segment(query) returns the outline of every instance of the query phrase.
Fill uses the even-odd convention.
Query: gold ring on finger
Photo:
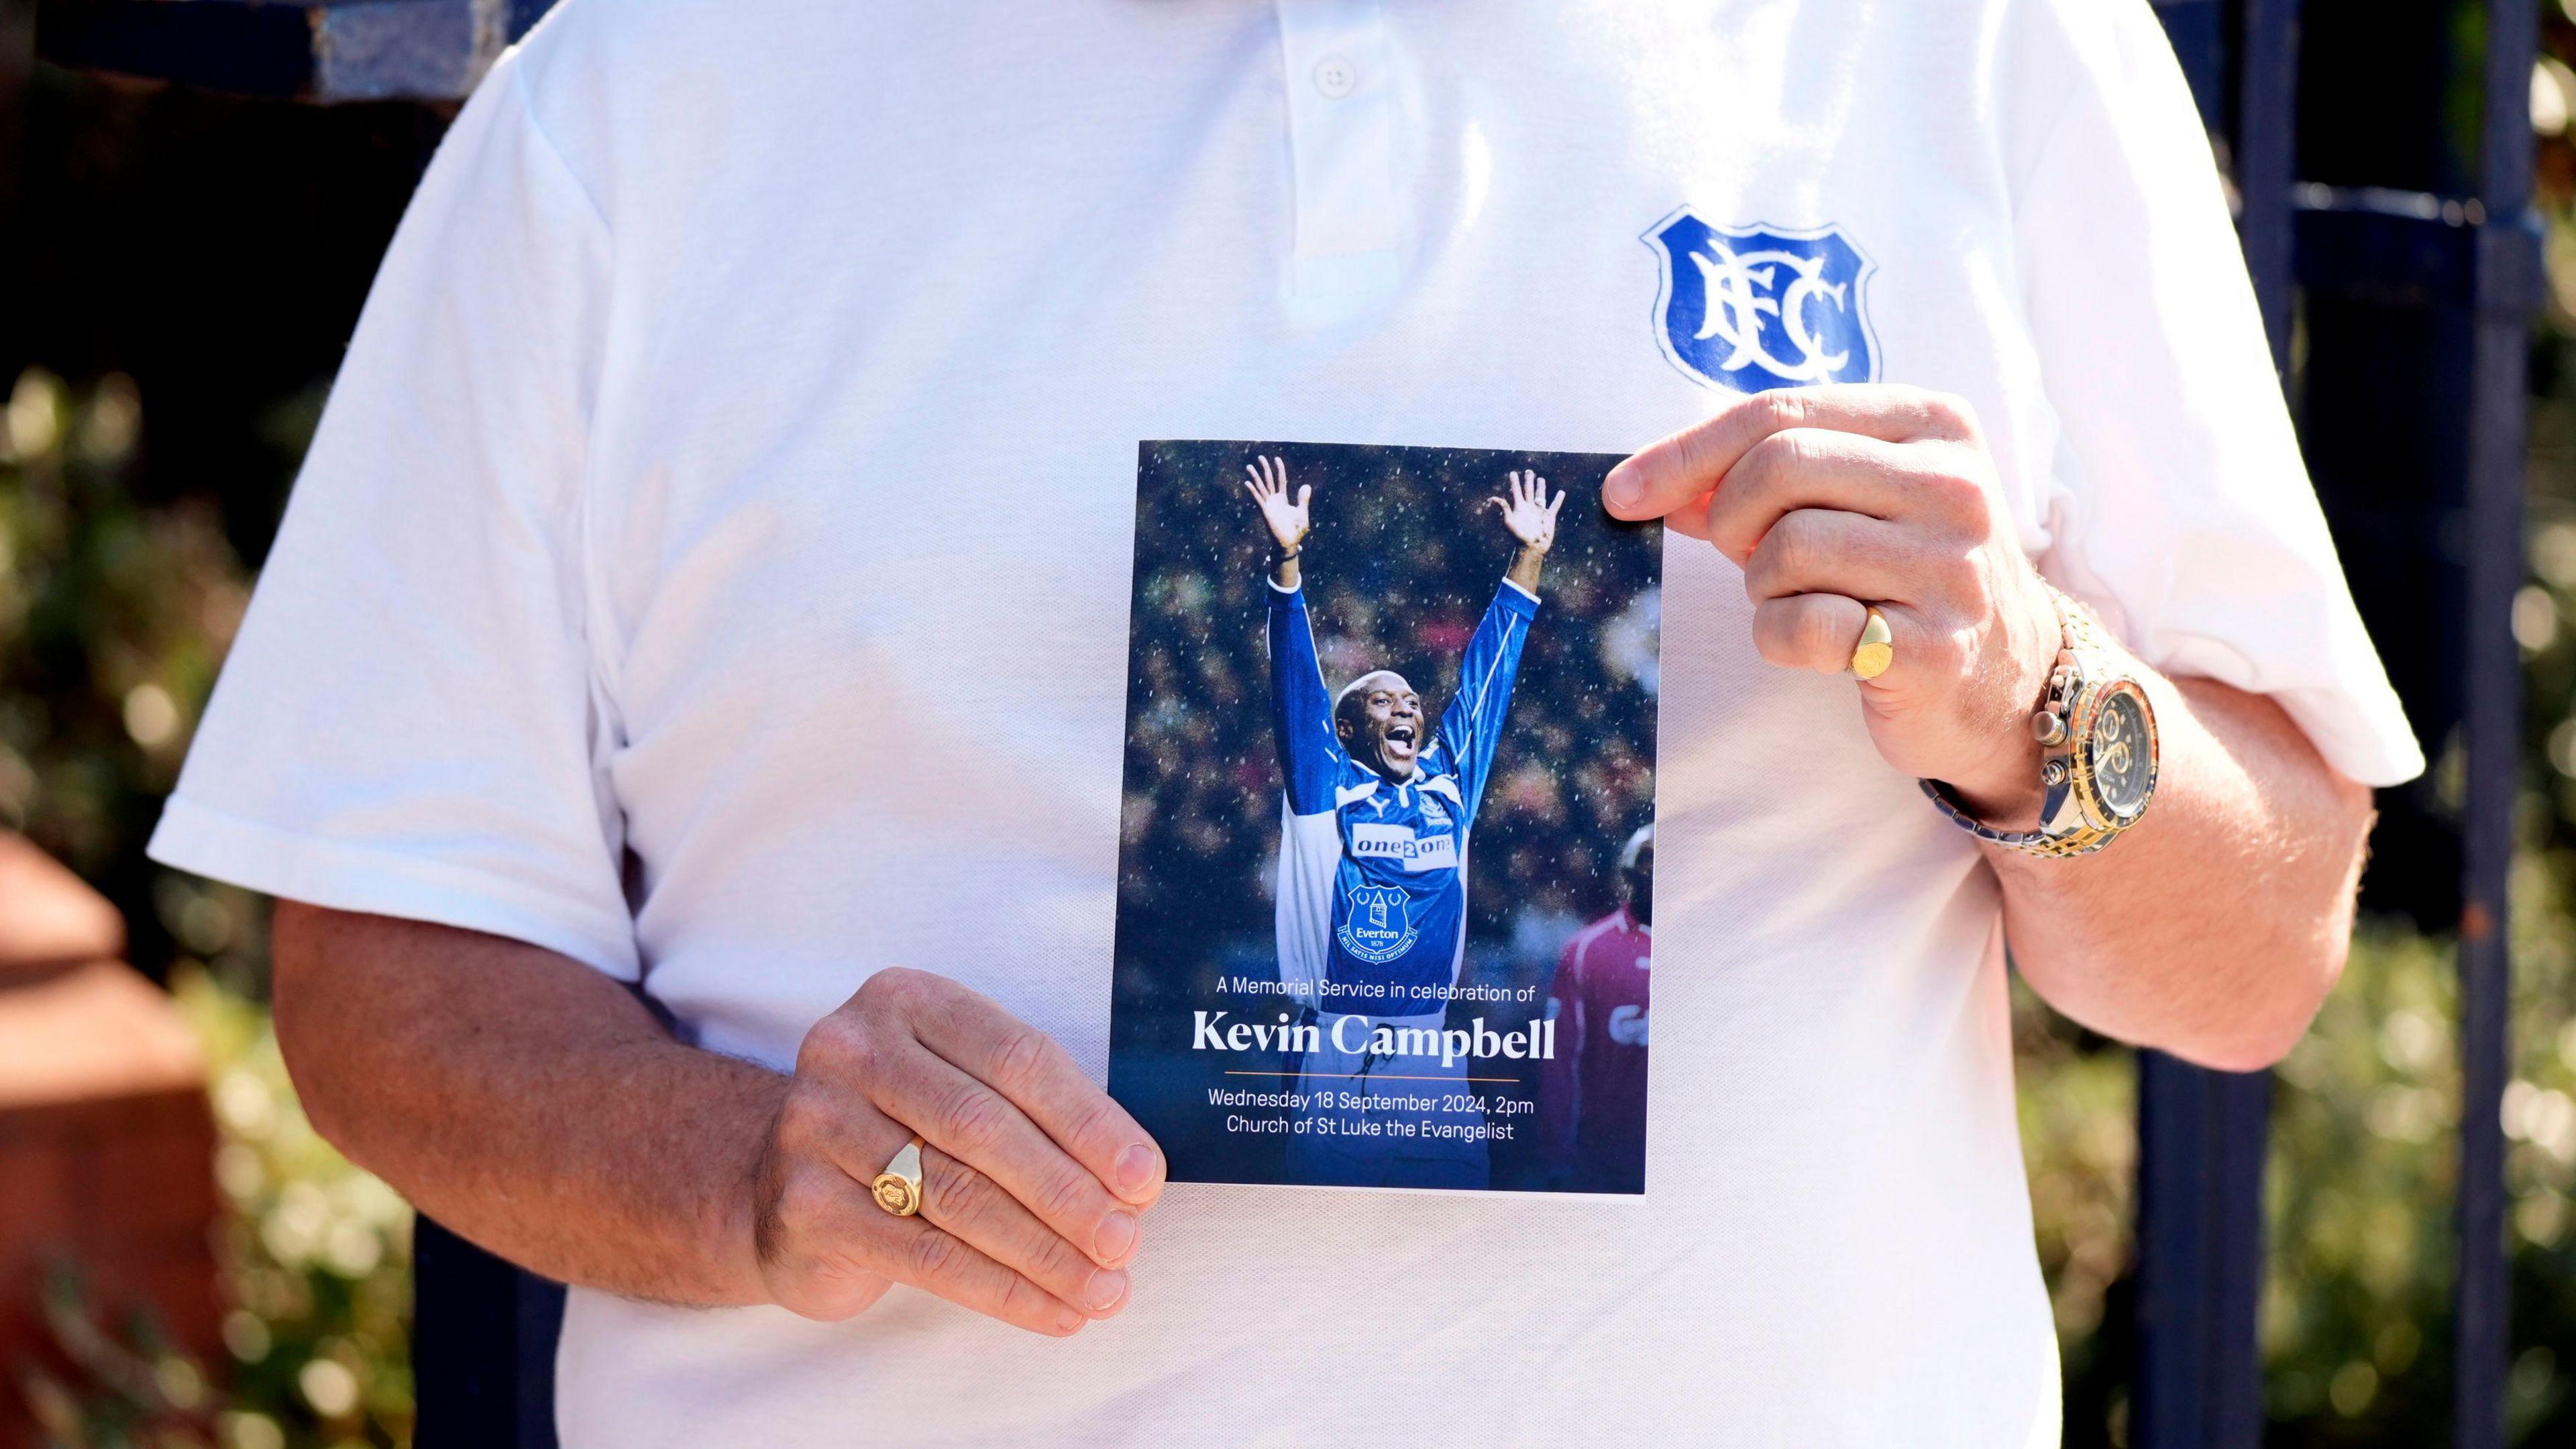
[[[884,1211],[899,1217],[910,1217],[920,1212],[923,1196],[922,1136],[915,1133],[872,1183],[873,1198]]]
[[[1864,626],[1850,659],[1849,670],[1860,680],[1871,680],[1884,673],[1893,662],[1892,633],[1886,619],[1875,606],[1867,608]]]

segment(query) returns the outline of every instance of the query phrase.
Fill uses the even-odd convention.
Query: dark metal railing
[[[2463,905],[2459,922],[2463,1082],[2456,1288],[2454,1443],[2464,1449],[2503,1445],[2509,1311],[2502,1099],[2510,1071],[2508,887],[2518,769],[2521,659],[2511,625],[2513,601],[2526,576],[2522,539],[2527,412],[2526,381],[2530,319],[2538,299],[2540,233],[2531,213],[2533,150],[2528,106],[2538,31],[2535,0],[2488,0],[2477,193],[2485,218],[2476,226],[2468,477],[2467,703]]]
[[[2488,0],[2483,41],[2481,133],[2474,194],[2455,197],[2408,190],[2302,185],[2295,181],[2299,21],[2297,0],[2158,0],[2207,121],[2232,158],[2247,262],[2283,373],[2299,295],[2468,314],[2473,334],[2466,406],[2466,580],[2452,644],[2460,669],[2467,792],[2458,826],[2463,864],[2459,921],[2462,1071],[2455,1305],[2455,1445],[2468,1449],[2503,1445],[2508,1319],[2502,1095],[2509,1072],[2506,885],[2517,774],[2520,659],[2509,623],[2513,597],[2525,578],[2521,544],[2528,326],[2540,298],[2539,231],[2530,210],[2533,156],[2527,106],[2539,26],[2534,0]],[[2256,1311],[2262,1278],[2261,1205],[2269,1078],[2205,1072],[2148,1052],[2141,1059],[2138,1226],[2139,1340],[2133,1442],[2143,1449],[2252,1449],[2263,1433]],[[2302,423],[2313,424],[2322,401],[2311,396]]]
[[[2137,1360],[2131,1396],[2132,1442],[2144,1449],[2254,1449],[2264,1421],[2261,1365],[2257,1343],[2264,1251],[2262,1202],[2272,1088],[2270,1074],[2209,1072],[2151,1050],[2139,1060],[2136,1303]],[[2233,7],[2206,0],[2160,8],[2212,133],[2227,138],[2248,269],[2279,372],[2289,371],[2294,299],[2294,182],[2299,9],[2297,0],[2247,0]]]

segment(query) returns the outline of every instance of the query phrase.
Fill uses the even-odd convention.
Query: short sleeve
[[[2022,56],[2034,100],[2004,150],[2026,152],[2015,194],[2018,270],[2047,400],[2060,429],[2047,521],[2052,544],[2041,565],[2062,587],[2093,604],[2145,661],[2172,675],[2208,678],[2275,698],[2334,767],[2363,784],[2392,785],[2420,773],[2424,758],[2359,618],[2302,461],[2210,150],[2176,59],[2144,0],[2041,0],[2023,9],[2045,32]]]
[[[438,149],[379,271],[243,624],[149,850],[162,863],[316,905],[438,922],[527,940],[628,980],[638,969],[621,880],[622,832],[603,769],[611,734],[586,643],[581,528],[585,446],[605,319],[610,240],[599,210],[536,125],[514,51],[486,77]]]

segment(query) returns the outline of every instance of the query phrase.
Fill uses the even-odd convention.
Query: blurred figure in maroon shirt
[[[1541,1126],[1552,1182],[1576,1191],[1633,1192],[1643,1187],[1654,829],[1650,824],[1631,836],[1620,856],[1622,906],[1579,931],[1563,950],[1550,991],[1546,1014],[1557,1021],[1557,1055],[1540,1066]]]

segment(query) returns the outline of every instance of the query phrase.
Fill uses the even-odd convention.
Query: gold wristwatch
[[[2154,794],[2159,763],[2153,710],[2140,683],[2121,668],[2097,621],[2084,606],[2050,586],[2061,626],[2062,642],[2044,697],[2031,717],[2032,732],[2043,748],[2041,825],[2035,831],[2007,832],[1970,817],[1941,782],[1923,779],[1920,787],[1951,820],[1979,837],[2033,856],[2059,858],[2089,854],[2104,847],[2141,818]]]

